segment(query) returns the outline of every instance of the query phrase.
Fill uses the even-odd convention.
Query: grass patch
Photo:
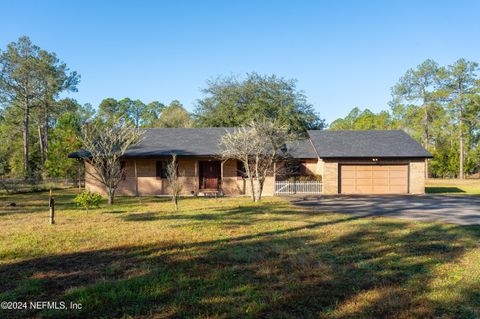
[[[437,194],[473,194],[480,195],[480,179],[467,179],[463,180],[453,179],[428,179],[426,182],[426,193]]]
[[[57,205],[57,224],[48,225],[47,193],[22,194],[0,197],[0,301],[21,301],[38,300],[75,302],[83,305],[82,310],[0,311],[0,318],[40,317],[44,318],[207,317],[229,318],[248,317],[312,318],[431,317],[471,318],[480,316],[480,247],[480,227],[415,222],[383,218],[368,218],[332,213],[316,213],[294,207],[281,198],[267,198],[259,204],[251,203],[248,198],[187,198],[180,202],[181,211],[175,214],[173,205],[168,199],[155,197],[119,197],[116,205],[108,207],[103,203],[101,208],[87,213],[73,205],[74,189],[56,193]],[[7,202],[16,202],[18,207],[5,207]]]

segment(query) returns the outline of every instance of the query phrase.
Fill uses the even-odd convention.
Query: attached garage
[[[406,133],[399,130],[384,131],[380,130],[360,131],[342,131],[316,130],[307,132],[318,156],[324,194],[423,194],[425,191],[426,161],[433,156]]]
[[[345,194],[404,194],[409,193],[409,169],[408,164],[402,165],[381,165],[383,164],[371,165],[368,164],[364,165],[340,165],[340,193]]]

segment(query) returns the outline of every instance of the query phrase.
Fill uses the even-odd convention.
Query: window
[[[157,161],[156,164],[156,179],[163,179],[167,178],[167,171],[168,161]]]
[[[246,178],[246,172],[244,164],[242,161],[238,161],[237,159],[237,180],[242,180],[240,179]]]

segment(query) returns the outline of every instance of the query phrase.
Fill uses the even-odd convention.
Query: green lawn
[[[480,317],[480,227],[411,222],[402,220],[381,218],[362,218],[339,214],[322,214],[301,210],[278,198],[267,198],[260,204],[252,204],[248,198],[223,198],[219,199],[189,198],[181,201],[181,212],[174,213],[172,204],[164,198],[118,198],[118,204],[85,213],[72,204],[74,189],[57,194],[57,225],[48,225],[47,193],[0,196],[0,301],[72,301],[83,304],[83,310],[0,311],[0,318],[46,317],[112,318],[189,317],[229,318],[248,317],[297,318],[364,318],[381,317],[402,318],[421,317],[466,318]],[[18,207],[5,207],[11,201],[17,202]]]
[[[446,194],[473,194],[480,195],[480,179],[467,179],[463,180],[453,179],[428,179],[426,182],[426,193],[439,194],[443,193]]]

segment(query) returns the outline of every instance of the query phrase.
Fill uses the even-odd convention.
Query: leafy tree
[[[105,98],[100,104],[98,108],[98,119],[106,123],[114,123],[120,119],[128,121],[136,127],[152,127],[159,118],[165,107],[164,105],[157,101],[146,104],[139,100],[133,100],[127,97],[119,101],[113,98]]]
[[[308,129],[320,129],[324,128],[324,122],[314,111],[312,105],[308,103],[304,93],[296,89],[296,80],[287,80],[274,75],[268,76],[250,72],[243,81],[235,77],[221,78],[207,82],[207,88],[203,90],[204,98],[198,100],[194,114],[196,122],[200,127],[230,127],[247,125],[253,120],[265,120],[276,121],[287,126],[290,131],[303,133]]]
[[[192,127],[192,120],[190,115],[183,106],[178,100],[175,100],[170,103],[168,107],[164,108],[159,118],[155,123],[155,127],[176,128],[185,128]]]
[[[64,103],[70,103],[76,107],[76,109],[72,111],[64,113],[58,119],[50,137],[50,155],[45,163],[45,173],[51,177],[78,177],[79,169],[79,165],[67,157],[69,153],[79,150],[82,146],[78,138],[81,133],[81,129],[92,116],[90,105],[82,106],[75,102],[77,101],[67,100],[63,100]]]
[[[111,123],[112,125],[116,122],[114,121],[120,117],[121,117],[122,113],[121,109],[120,104],[116,99],[112,98],[107,98],[102,100],[98,107],[97,120],[99,120],[106,123]]]
[[[153,101],[149,103],[148,103],[145,108],[143,114],[142,112],[143,127],[152,127],[156,124],[155,123],[160,117],[165,108],[165,105],[157,101]]]
[[[38,130],[38,137],[40,149],[41,163],[43,165],[47,158],[48,152],[49,132],[55,118],[67,111],[62,103],[57,103],[57,99],[60,93],[65,92],[76,92],[80,77],[75,71],[70,72],[66,64],[62,62],[56,57],[55,53],[51,53],[41,50],[39,54],[38,69],[40,79],[41,93],[37,102],[38,106],[35,108],[36,122]]]
[[[369,130],[390,129],[394,127],[394,125],[390,113],[386,111],[382,111],[377,114],[373,113],[368,108],[362,111],[358,108],[354,108],[344,119],[337,119],[330,125],[330,129],[335,130]]]
[[[464,109],[463,117],[466,129],[464,134],[466,141],[467,148],[466,153],[465,172],[469,174],[473,174],[480,171],[480,95],[476,94],[468,94]],[[480,89],[480,84],[477,80],[477,93]]]
[[[23,173],[26,178],[31,177],[32,172],[30,162],[30,113],[35,100],[41,95],[40,73],[38,72],[40,48],[32,43],[28,37],[22,37],[17,40],[19,41],[8,44],[7,49],[0,54],[0,97],[3,104],[10,105],[18,108],[22,111],[23,145]]]
[[[445,92],[441,86],[441,77],[442,70],[434,60],[426,60],[415,69],[409,69],[406,73],[392,89],[393,100],[391,104],[397,116],[407,118],[411,125],[409,127],[421,134],[421,140],[424,147],[430,149],[432,138],[432,133],[434,120],[442,109],[440,102],[445,96]],[[429,173],[428,164],[426,161],[426,177]]]
[[[476,82],[477,78],[475,73],[478,69],[478,63],[466,61],[465,59],[458,59],[453,65],[449,65],[446,71],[446,84],[448,91],[450,103],[449,105],[452,117],[457,127],[458,132],[459,172],[458,177],[463,180],[464,176],[465,146],[464,148],[465,138],[464,134],[466,129],[465,116],[465,109],[468,96],[476,93]]]
[[[10,43],[5,51],[0,54],[0,97],[5,117],[2,125],[0,125],[0,130],[10,127],[10,142],[16,146],[8,152],[9,170],[16,175],[22,175],[27,178],[39,175],[41,169],[46,160],[48,152],[49,132],[54,125],[57,117],[61,114],[70,111],[57,102],[59,94],[65,91],[75,91],[79,80],[79,75],[75,72],[70,72],[65,63],[59,61],[55,54],[41,49],[33,44],[28,37],[22,37],[16,42]],[[17,134],[17,128],[21,128],[23,148],[23,159],[19,161]],[[38,136],[31,130],[35,125],[37,129]],[[36,144],[40,145],[38,151],[31,147]],[[23,167],[18,166],[23,162]]]

